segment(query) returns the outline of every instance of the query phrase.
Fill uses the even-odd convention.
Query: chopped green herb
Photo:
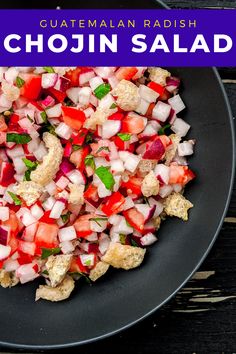
[[[126,235],[122,234],[119,234],[119,236],[121,244],[125,245],[126,243]]]
[[[93,170],[95,169],[95,165],[94,158],[92,155],[87,155],[85,158],[85,164],[86,166],[90,166]]]
[[[75,151],[79,150],[83,148],[81,145],[74,145],[72,146],[73,150],[74,151]]]
[[[64,100],[65,106],[72,106],[75,104],[68,98],[67,98]]]
[[[17,76],[16,79],[16,85],[19,89],[20,88],[25,84],[25,82],[21,77]]]
[[[99,99],[101,99],[106,96],[111,89],[111,88],[110,84],[104,83],[100,85],[94,90],[94,92],[95,96]]]
[[[61,220],[62,218],[63,223],[67,223],[69,220],[71,213],[69,210],[66,214],[61,215]]]
[[[58,248],[42,248],[42,252],[41,259],[45,259],[52,255],[55,255],[61,252],[61,250],[58,246]]]
[[[111,152],[110,151],[109,147],[105,146],[100,147],[96,152],[97,153],[98,153],[104,150],[105,151]]]
[[[116,103],[113,103],[110,107],[110,109],[113,109],[117,107]]]
[[[31,141],[32,140],[29,134],[25,133],[20,134],[16,133],[7,133],[6,140],[8,142],[15,142],[17,144],[25,144]]]
[[[27,170],[24,175],[23,181],[31,181],[30,174],[31,176],[31,170]]]
[[[88,134],[86,136],[85,140],[85,144],[89,144],[93,142],[93,133],[92,132],[88,132]]]
[[[22,158],[22,160],[27,168],[32,170],[36,168],[38,166],[38,162],[36,161],[32,161],[26,158]]]
[[[52,68],[54,67],[43,67],[44,70],[49,73],[55,73],[54,69]]]
[[[49,275],[49,274],[47,270],[44,270],[41,274]]]
[[[149,199],[148,198],[144,196],[143,198],[146,203],[150,206]]]
[[[135,247],[138,247],[139,246],[138,243],[131,238],[130,239],[131,245]]]
[[[115,183],[115,182],[114,178],[112,174],[109,170],[109,167],[101,166],[95,170],[95,173],[100,179],[104,185],[108,190],[112,190]]]
[[[19,199],[15,193],[8,191],[8,193],[12,199],[15,205],[21,205],[22,203],[20,199]]]
[[[119,138],[123,141],[129,141],[131,137],[131,134],[127,133],[119,133],[117,134]]]
[[[165,130],[170,128],[171,126],[172,125],[168,124],[164,126],[158,131],[158,135],[164,135],[165,134]]]
[[[41,117],[44,123],[47,123],[47,115],[45,111],[42,111],[40,114]]]
[[[27,117],[30,121],[32,124],[34,122],[32,118],[27,114]]]
[[[109,219],[105,217],[94,217],[96,218],[91,218],[88,220],[96,222],[101,228],[102,225],[98,222],[100,221],[104,221]]]
[[[85,263],[86,266],[90,266],[91,264],[91,260],[86,260]]]

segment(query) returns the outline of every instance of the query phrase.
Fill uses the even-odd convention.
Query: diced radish
[[[61,103],[59,103],[57,104],[52,107],[47,109],[46,111],[48,118],[53,118],[60,117],[62,113],[61,108]]]
[[[123,210],[127,210],[133,207],[134,207],[135,204],[134,203],[131,197],[130,198],[129,196],[125,198],[125,202],[123,206]]]
[[[132,80],[136,80],[142,77],[142,76],[147,68],[148,67],[136,67],[137,71],[136,73],[132,78]]]
[[[85,113],[86,118],[88,118],[94,113],[94,109],[91,107],[86,108],[84,111],[84,115]]]
[[[52,87],[56,84],[58,78],[58,74],[52,73],[45,73],[43,74],[42,75],[42,88],[46,89]]]
[[[77,238],[74,226],[71,226],[67,227],[59,229],[58,234],[58,235],[60,242],[69,241],[70,241]]]
[[[171,194],[173,190],[173,187],[169,185],[163,185],[165,186],[161,186],[159,190],[159,195],[162,197],[160,198],[164,198]]]
[[[149,102],[141,98],[140,102],[138,106],[135,110],[137,113],[144,115],[146,114],[150,104]]]
[[[14,67],[12,67],[8,68],[4,73],[4,77],[7,82],[11,83],[15,82],[16,78],[17,77],[19,73],[19,69]]]
[[[167,77],[166,82],[166,89],[170,92],[172,93],[174,91],[179,87],[180,83],[180,79],[176,77],[174,77],[170,76],[172,77]]]
[[[47,210],[51,210],[53,206],[56,201],[55,198],[53,198],[52,196],[50,197],[43,202],[43,206],[44,210],[49,211]]]
[[[142,246],[148,246],[156,242],[157,241],[157,237],[152,233],[150,232],[148,233],[142,237],[141,237],[140,241]]]
[[[90,99],[90,103],[95,107],[99,106],[98,105],[98,99],[95,97],[97,96],[91,95]]]
[[[110,216],[108,220],[110,224],[115,225],[117,225],[121,222],[123,217],[122,216],[117,214],[114,214]]]
[[[49,95],[42,101],[41,100],[41,104],[44,109],[47,108],[54,106],[55,102],[55,99]]]
[[[75,247],[71,241],[64,241],[59,244],[61,245],[59,245],[63,254],[68,254],[72,253],[75,249]]]
[[[11,259],[7,259],[4,263],[4,269],[8,272],[12,272],[17,270],[17,269],[20,265],[18,261],[16,260]]]
[[[155,207],[155,211],[153,217],[155,217],[159,216],[162,212],[164,208],[163,204],[162,203],[158,201],[153,198],[149,198],[148,201],[148,202],[150,206],[154,206],[155,204],[156,209]]]
[[[145,147],[146,151],[144,152],[143,157],[145,159],[151,159],[158,160],[162,159],[163,156],[165,152],[165,147],[163,144],[162,140],[158,137],[156,139],[147,143],[146,143]]]
[[[119,81],[114,74],[112,77],[111,75],[108,79],[108,82],[110,85],[112,89],[116,87],[118,85]]]
[[[190,128],[190,125],[184,121],[184,120],[180,118],[176,118],[172,126],[171,125],[171,130],[177,134],[178,136],[183,137],[187,134]]]
[[[40,275],[36,273],[34,269],[34,264],[32,263],[27,263],[29,264],[24,264],[19,267],[16,271],[16,276],[21,280],[19,281],[23,284],[25,283],[33,280],[39,276]]]
[[[125,169],[131,172],[134,172],[136,169],[141,159],[141,157],[133,154],[126,151],[120,151],[119,154],[120,158],[124,163],[124,165]]]
[[[36,244],[33,242],[29,242],[20,240],[19,242],[19,246],[18,247],[21,252],[28,254],[32,256],[34,256],[36,249]]]
[[[109,246],[110,242],[110,238],[104,233],[102,233],[99,239],[99,250],[102,255],[106,252]]]
[[[99,86],[104,83],[101,77],[95,76],[97,77],[94,77],[89,80],[89,84],[92,90],[92,91],[96,91],[94,90]]]
[[[2,225],[0,227],[0,244],[6,246],[8,244],[8,240],[10,232],[10,231],[9,227]]]
[[[0,206],[0,219],[1,221],[5,221],[9,219],[9,208],[7,207]]]
[[[50,218],[57,219],[61,216],[62,212],[65,208],[65,203],[61,202],[62,201],[57,200],[53,206],[53,207],[50,214],[49,215]]]
[[[117,120],[107,120],[102,126],[102,139],[108,139],[115,135],[120,131],[121,127],[121,122]]]
[[[54,181],[51,181],[50,183],[45,186],[46,191],[51,195],[54,195],[56,191],[56,185]]]
[[[95,75],[94,71],[93,70],[89,70],[91,71],[84,72],[79,75],[79,85],[81,86],[85,84],[90,81],[90,79],[94,77]]]
[[[71,136],[73,131],[68,125],[63,122],[61,122],[57,127],[55,130],[56,134],[62,138],[68,140]]]
[[[92,92],[91,88],[87,87],[83,87],[79,92],[78,97],[79,95],[78,99],[79,97],[79,103],[84,106],[88,105],[90,101],[90,97]]]
[[[30,209],[25,208],[21,208],[16,214],[16,215],[19,219],[24,225],[24,226],[28,226],[38,221],[37,220],[34,216],[33,216],[29,210]]]
[[[111,195],[113,193],[110,190],[105,187],[103,183],[100,183],[98,186],[98,194],[100,198],[104,198]]]
[[[114,175],[118,174],[122,174],[124,171],[125,170],[124,165],[121,159],[116,159],[111,161],[111,170]]]
[[[57,79],[56,84],[55,82],[54,88],[59,91],[64,92],[69,88],[70,84],[70,80],[63,76],[59,76]]]
[[[152,218],[154,214],[156,207],[155,205],[151,206],[150,206],[146,204],[135,204],[135,208],[143,215],[145,222],[146,222]]]
[[[169,167],[163,164],[157,164],[154,170],[154,173],[160,182],[165,184],[167,185],[169,181]]]
[[[77,104],[79,101],[79,93],[81,88],[77,87],[72,87],[70,88],[66,91],[66,93],[67,95],[70,100],[75,104]]]
[[[119,223],[119,224],[113,226],[113,230],[115,233],[127,235],[133,233],[133,228],[129,226],[128,225],[124,217],[122,217]]]
[[[17,157],[15,158],[13,158],[13,163],[15,170],[17,174],[24,174],[24,173],[27,169],[27,168],[22,159],[23,158]]]
[[[96,221],[96,217],[95,220],[90,220],[90,227],[93,232],[97,232],[99,233],[104,231],[107,227],[107,220],[106,218],[102,219],[104,218],[97,218],[97,219]]]
[[[186,108],[186,107],[179,94],[177,95],[176,95],[168,99],[168,103],[170,104],[172,108],[175,112],[177,114]]]
[[[61,176],[57,181],[56,183],[57,187],[58,187],[62,190],[66,188],[69,183],[69,181],[65,176]]]
[[[180,184],[173,184],[172,186],[174,191],[177,193],[181,192],[181,191],[183,188],[184,187]]]
[[[95,259],[95,255],[93,254],[84,254],[79,256],[81,261],[82,265],[86,266],[90,266],[89,267],[94,265]]]
[[[139,94],[141,98],[150,103],[155,102],[159,96],[159,94],[158,93],[147,86],[145,85],[140,85],[139,88]]]
[[[33,154],[38,161],[42,161],[44,156],[45,156],[49,153],[48,152],[46,148],[44,143],[42,141],[38,146],[38,148],[37,149],[33,151]]]
[[[11,252],[11,247],[9,246],[5,246],[1,244],[0,245],[0,260],[6,259],[10,254]]]
[[[152,117],[153,119],[157,119],[158,121],[165,122],[169,116],[171,110],[171,106],[161,101],[158,101],[156,105],[154,107],[152,113]]]
[[[98,240],[98,236],[96,232],[91,233],[89,236],[88,235],[86,239],[88,240],[86,241],[93,242]]]
[[[188,141],[185,141],[179,144],[178,145],[178,155],[181,156],[188,156],[193,154],[193,143],[192,143]]]
[[[8,156],[12,159],[16,157],[23,157],[24,155],[24,151],[21,145],[18,145],[13,148],[11,149],[6,149],[6,152]]]
[[[30,225],[26,227],[25,228],[22,235],[22,240],[30,242],[33,242],[34,240],[34,238],[36,234],[38,226],[38,225],[37,221],[36,223]]]
[[[113,75],[113,71],[111,67],[96,67],[95,66],[94,71],[98,76],[102,78],[107,79],[111,76]]]
[[[85,185],[85,178],[79,170],[74,170],[67,173],[67,176],[72,183],[79,185]]]
[[[31,153],[38,149],[40,142],[40,140],[38,139],[32,139],[27,145],[28,151]],[[23,153],[18,156],[22,156],[24,155],[24,151],[22,148],[23,152]]]

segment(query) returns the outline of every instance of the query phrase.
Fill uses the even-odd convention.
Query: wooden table
[[[222,230],[212,250],[199,270],[186,285],[168,304],[144,321],[120,334],[94,344],[75,349],[66,350],[67,353],[75,352],[83,354],[100,353],[104,354],[121,353],[137,354],[192,353],[207,353],[212,354],[236,352],[236,184],[235,184],[231,202]],[[236,8],[236,0],[165,0],[166,4],[173,8]],[[220,68],[219,71],[230,101],[234,116],[236,116],[236,67],[234,68]]]

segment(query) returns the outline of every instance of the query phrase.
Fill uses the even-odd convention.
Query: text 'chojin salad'
[[[47,285],[40,285],[36,292],[36,298],[57,301],[67,299],[74,288],[74,281],[82,276],[94,282],[106,272],[110,266],[127,270],[139,266],[145,257],[145,247],[157,241],[156,232],[166,215],[173,216],[188,220],[188,210],[194,205],[183,196],[184,186],[196,176],[189,168],[185,157],[193,153],[194,140],[183,140],[190,128],[189,124],[177,116],[186,107],[177,91],[181,81],[164,69],[149,67],[0,67],[1,91],[0,96],[0,283],[4,288],[31,281],[40,276],[45,278]]]

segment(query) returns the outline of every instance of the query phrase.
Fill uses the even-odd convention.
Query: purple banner
[[[1,66],[118,66],[236,66],[236,49],[235,45],[236,35],[235,27],[236,19],[236,10],[116,10],[0,10],[0,62]]]

